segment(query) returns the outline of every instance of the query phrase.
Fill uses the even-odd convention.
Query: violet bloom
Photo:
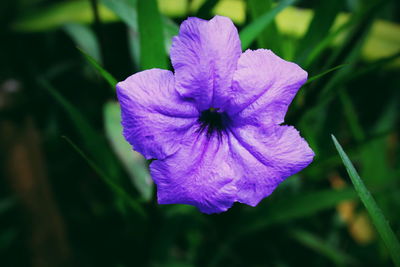
[[[183,22],[178,36],[173,38],[170,54],[175,73],[160,69],[151,69],[137,73],[117,84],[117,91],[122,111],[123,134],[128,142],[147,159],[155,159],[150,166],[151,174],[157,186],[158,203],[163,204],[187,204],[197,206],[203,213],[218,213],[228,210],[236,201],[254,206],[270,194],[283,180],[306,167],[312,161],[314,154],[306,142],[294,127],[282,125],[288,107],[298,90],[307,79],[307,73],[296,64],[283,60],[269,50],[261,49],[242,53],[238,32],[231,20],[225,17],[217,16],[209,21],[196,18],[190,18]]]

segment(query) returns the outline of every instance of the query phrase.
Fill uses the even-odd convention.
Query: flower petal
[[[272,51],[264,49],[254,50],[248,50],[239,58],[237,70],[234,75],[230,95],[230,101],[226,108],[227,111],[231,116],[236,117],[236,121],[253,124],[270,122],[274,124],[279,124],[283,122],[288,107],[297,92],[307,79],[307,73],[295,63],[286,61],[275,55]]]
[[[190,127],[197,122],[198,112],[194,105],[182,99],[174,89],[174,77],[171,71],[156,69],[152,69],[137,73],[129,77],[124,81],[117,83],[117,94],[121,106],[121,110],[123,133],[126,139],[133,147],[137,151],[141,153],[148,159],[154,158],[161,159],[173,154],[178,149],[180,141]]]
[[[243,172],[247,174],[237,181],[236,187],[238,188],[237,197],[238,201],[253,206],[257,205],[263,198],[271,194],[274,189],[284,180],[290,176],[298,172],[310,164],[315,154],[308,145],[306,141],[300,136],[298,131],[293,126],[276,126],[272,128],[264,129],[252,126],[247,126],[233,130],[232,133],[236,140],[233,144],[236,152],[235,159],[238,165],[244,167]]]
[[[225,211],[232,206],[233,202],[238,201],[255,207],[261,200],[271,194],[274,190],[283,180],[304,168],[312,161],[314,154],[307,144],[299,135],[296,129],[290,126],[276,126],[263,132],[259,128],[252,126],[246,126],[245,128],[228,131],[221,136],[215,135],[208,137],[197,132],[186,135],[186,141],[182,142],[182,147],[174,154],[162,160],[155,160],[150,166],[152,177],[157,185],[158,203],[163,204],[185,204],[197,206],[203,213],[217,213]]]
[[[158,204],[184,204],[193,205],[199,208],[199,210],[205,213],[217,213],[225,211],[231,207],[236,198],[236,189],[234,179],[236,178],[235,169],[235,163],[229,155],[229,148],[226,135],[219,138],[216,134],[209,138],[205,135],[194,132],[192,136],[185,145],[173,155],[163,160],[157,160],[151,163],[150,168],[152,177],[157,185]]]
[[[237,61],[241,54],[241,46],[237,30],[229,18],[216,16],[209,21],[196,18],[190,18],[184,21],[181,25],[179,35],[173,38],[172,45],[170,52],[172,64],[175,70],[176,84],[177,91],[184,97],[191,98],[195,100],[199,110],[202,111],[211,107],[218,108],[222,105],[232,81],[232,77],[237,65]]]

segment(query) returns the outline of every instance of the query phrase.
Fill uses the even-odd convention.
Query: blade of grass
[[[61,1],[45,6],[41,5],[41,7],[32,12],[28,12],[27,14],[17,18],[15,22],[11,25],[11,28],[16,31],[31,32],[51,30],[71,22],[80,23],[89,23],[93,22],[93,16],[90,4],[90,1],[84,0],[78,0],[76,1]],[[116,21],[117,17],[109,9],[102,5],[99,5],[99,14],[103,21],[107,22]]]
[[[304,64],[305,68],[309,68],[322,54],[326,49],[332,45],[332,41],[333,43],[336,37],[337,38],[339,34],[341,34],[347,30],[353,23],[354,22],[350,19],[345,23],[335,30],[331,32],[318,42],[316,45],[310,52],[307,56],[305,60],[303,66]]]
[[[138,22],[138,27],[140,42],[140,66],[142,70],[146,69],[155,68],[161,68],[165,69],[168,68],[168,64],[167,57],[164,45],[164,41],[163,24],[161,16],[159,12],[156,0],[137,0]]]
[[[251,44],[267,26],[271,23],[278,13],[288,6],[293,4],[297,0],[284,0],[279,3],[280,4],[259,17],[243,29],[240,32],[240,37],[242,45],[243,50],[247,49]]]
[[[267,211],[268,215],[267,217],[260,220],[254,220],[250,223],[248,223],[244,232],[249,233],[253,233],[270,225],[289,221],[295,219],[308,216],[325,209],[334,207],[338,203],[342,201],[356,198],[356,194],[354,190],[350,189],[346,189],[344,190],[322,190],[322,191],[304,194],[285,200],[273,203],[272,202]],[[318,202],[314,200],[318,198]]]
[[[103,4],[115,13],[129,28],[128,34],[129,42],[129,47],[131,56],[135,65],[138,66],[140,65],[140,39],[138,29],[137,1],[138,0],[101,0],[102,5]],[[165,48],[167,54],[169,53],[169,49],[171,44],[171,40],[173,36],[177,35],[179,30],[175,22],[168,18],[164,16],[162,16],[164,34]]]
[[[66,136],[62,136],[67,143],[76,151],[101,178],[115,193],[123,198],[130,206],[130,207],[143,217],[147,216],[143,208],[126,193],[121,187],[114,183],[110,177],[93,161],[73,142],[67,137]]]
[[[350,131],[356,141],[359,143],[365,140],[365,134],[359,121],[356,110],[354,106],[350,97],[346,91],[342,90],[340,90],[339,94],[339,98],[343,107],[344,114],[349,126]]]
[[[380,209],[377,205],[374,199],[364,184],[350,160],[337,140],[334,135],[331,135],[332,139],[337,150],[345,166],[351,180],[361,200],[368,212],[376,228],[388,250],[391,255],[393,261],[396,266],[400,266],[400,244],[398,240],[386,219]]]
[[[333,246],[327,242],[323,240],[314,234],[306,231],[297,229],[290,231],[291,236],[297,241],[305,246],[326,257],[332,261],[339,266],[344,266],[353,265],[358,262],[352,257],[343,251]]]
[[[98,62],[102,62],[99,43],[95,34],[89,27],[82,24],[72,23],[64,25],[63,29],[73,40],[77,46],[82,48],[82,50],[87,51],[88,56],[89,55]]]
[[[132,28],[136,30],[137,30],[137,14],[135,6],[137,1],[138,0],[100,0],[101,3],[112,11],[123,21]]]
[[[50,83],[43,78],[39,78],[38,81],[40,85],[44,88],[59,102],[71,119],[78,133],[98,165],[102,166],[103,168],[101,172],[105,174],[108,181],[112,183],[113,191],[116,195],[117,199],[127,200],[128,195],[117,183],[120,178],[120,166],[117,161],[106,141],[103,137],[99,135],[79,110],[77,109],[52,87]],[[118,186],[118,190],[114,188]],[[133,202],[132,198],[129,202]]]
[[[339,59],[344,58],[348,55],[353,53],[354,49],[361,50],[362,47],[356,49],[354,44],[358,42],[357,40],[362,40],[363,44],[372,26],[374,20],[378,13],[376,12],[377,8],[383,8],[387,1],[383,0],[374,0],[374,1],[363,3],[362,9],[354,15],[351,20],[352,22],[349,32],[346,35],[343,43],[339,46],[334,49],[330,56],[326,61],[325,66],[329,67],[336,63]]]
[[[302,63],[309,54],[317,46],[330,30],[340,10],[343,5],[344,0],[337,0],[335,1],[322,1],[318,2],[314,12],[314,16],[308,28],[306,33],[301,40],[297,48],[297,62]]]
[[[107,71],[92,57],[82,49],[78,47],[76,48],[82,53],[85,58],[99,73],[108,83],[114,92],[115,91],[115,87],[117,83],[117,80]]]
[[[355,22],[351,27],[351,29],[346,36],[346,41],[339,47],[335,49],[325,64],[325,68],[329,68],[338,61],[341,62],[352,62],[334,74],[320,91],[318,98],[317,105],[322,107],[329,103],[336,95],[340,91],[338,90],[345,81],[347,76],[351,75],[355,66],[355,63],[359,60],[362,48],[370,31],[372,23],[376,15],[373,11],[377,4],[382,3],[382,0],[376,0],[371,4],[366,5],[359,13],[355,14],[351,20]]]
[[[210,261],[210,266],[219,266],[220,261],[226,256],[231,247],[243,237],[250,235],[267,228],[268,226],[281,223],[308,216],[314,214],[319,211],[334,207],[339,203],[345,200],[355,199],[357,196],[355,191],[351,189],[345,189],[341,190],[326,190],[300,195],[292,198],[277,202],[271,203],[262,219],[254,219],[249,215],[237,222],[237,225],[247,225],[238,232],[235,227],[235,232],[230,233],[228,239],[221,244],[220,250],[215,253],[215,257]]]
[[[98,143],[98,139],[99,137],[95,130],[91,126],[85,117],[70,103],[46,80],[42,78],[38,78],[38,82],[43,88],[47,90],[52,97],[60,104],[70,117],[72,122],[85,143],[88,143],[89,146],[93,145],[95,149],[95,147],[100,147],[95,143]],[[95,154],[104,152],[103,151],[96,149]]]
[[[153,184],[145,160],[138,152],[134,151],[122,136],[122,127],[120,123],[121,119],[120,112],[120,108],[117,102],[109,102],[103,107],[105,131],[112,148],[125,168],[132,182],[141,194],[143,198],[147,201],[151,199],[153,190]]]
[[[80,111],[75,107],[66,99],[46,80],[42,78],[38,78],[38,82],[43,88],[47,90],[52,97],[59,103],[66,113],[70,118],[73,125],[85,144],[87,148],[91,153],[91,155],[95,158],[97,162],[105,168],[109,176],[114,178],[116,180],[120,179],[119,178],[120,167],[108,145],[106,140],[99,134]]]
[[[353,63],[349,63],[338,70],[338,73],[335,73],[322,90],[321,94],[325,94],[325,97],[319,97],[319,100],[316,105],[312,107],[308,107],[304,114],[300,116],[300,120],[299,124],[305,125],[302,129],[306,131],[311,129],[307,125],[309,125],[309,121],[314,121],[313,124],[315,124],[316,117],[320,117],[323,112],[325,112],[326,107],[342,89],[339,87],[341,82],[341,84],[347,84],[351,81],[369,73],[380,68],[382,68],[390,64],[400,56],[400,52],[393,55],[383,59],[379,60],[360,69],[354,69]],[[353,53],[349,55],[345,61],[352,62],[356,60],[359,51],[353,49]],[[356,46],[361,46],[363,40],[360,40]],[[307,92],[310,93],[309,87]],[[311,132],[315,133],[315,129]]]
[[[272,21],[269,25],[265,27],[263,31],[258,35],[257,40],[257,44],[258,48],[267,48],[272,50],[278,55],[282,56],[282,50],[281,37],[279,34],[275,21]],[[248,0],[247,4],[252,20],[255,20],[272,9],[273,8],[273,4],[271,0]]]
[[[308,84],[322,77],[327,74],[343,67],[349,64],[347,63],[345,63],[329,69],[308,79],[306,83],[304,85]]]
[[[363,35],[354,43],[352,48],[343,61],[349,63],[341,68],[336,72],[335,72],[322,89],[319,90],[319,94],[316,98],[315,105],[310,108],[308,104],[307,109],[301,117],[301,121],[310,119],[314,116],[320,116],[321,112],[325,112],[326,107],[336,96],[340,90],[344,90],[342,86],[345,82],[347,77],[352,75],[354,71],[355,65],[359,57],[360,53],[368,32],[368,27],[363,31]],[[307,94],[309,94],[313,91],[308,89]],[[317,88],[314,83],[314,89]],[[319,121],[323,123],[323,120]]]

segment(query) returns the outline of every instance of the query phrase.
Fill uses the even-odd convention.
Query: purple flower
[[[314,154],[306,142],[294,127],[282,125],[288,107],[300,87],[307,79],[307,73],[296,64],[283,60],[270,51],[265,49],[241,51],[241,45],[237,31],[229,18],[217,16],[209,21],[194,18],[190,18],[183,22],[178,36],[174,37],[170,53],[175,73],[167,70],[151,69],[137,73],[117,84],[117,91],[122,110],[123,134],[128,142],[148,159],[155,159],[150,166],[152,176],[157,186],[158,202],[162,204],[187,204],[197,206],[203,213],[216,213],[226,211],[235,201],[255,206],[272,192],[284,179],[301,170],[311,163]]]

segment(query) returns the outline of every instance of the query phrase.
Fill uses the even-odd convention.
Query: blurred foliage
[[[336,266],[394,266],[390,255],[400,255],[395,239],[400,235],[400,153],[399,136],[400,76],[400,2],[395,0],[290,1],[250,0],[66,0],[8,0],[0,2],[0,68],[0,152],[1,171],[0,190],[0,257],[2,266]],[[156,203],[154,186],[148,172],[148,163],[123,140],[119,123],[119,110],[114,88],[117,81],[143,69],[153,67],[169,68],[168,52],[172,37],[178,33],[178,25],[189,15],[209,19],[215,14],[230,16],[237,25],[244,48],[269,48],[282,57],[296,62],[308,71],[310,79],[295,98],[286,117],[286,123],[297,127],[316,153],[315,161],[300,173],[286,180],[274,193],[255,208],[237,204],[227,212],[219,215],[203,215],[193,207],[182,205],[161,206]],[[342,151],[340,158],[330,137],[333,132],[349,156]],[[24,151],[42,150],[31,159],[20,155]],[[32,122],[37,130],[39,139],[33,138]],[[345,163],[357,191],[353,188],[342,159]],[[359,177],[349,157],[365,183],[360,187]],[[44,165],[37,165],[37,157],[43,157]]]

